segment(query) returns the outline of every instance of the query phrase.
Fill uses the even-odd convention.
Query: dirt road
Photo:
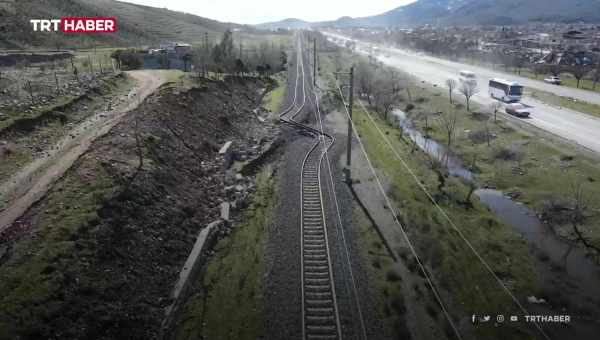
[[[54,181],[62,176],[82,154],[86,152],[94,140],[104,135],[114,127],[126,113],[134,109],[150,94],[167,81],[169,71],[130,71],[126,73],[136,81],[136,85],[131,89],[128,96],[123,100],[119,106],[108,112],[98,112],[77,126],[66,136],[50,149],[47,156],[33,161],[7,180],[0,184],[0,201],[6,202],[4,210],[0,211],[0,232],[7,228],[17,219],[24,214],[31,205],[44,196]]]

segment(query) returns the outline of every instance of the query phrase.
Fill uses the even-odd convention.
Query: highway
[[[376,56],[378,60],[385,64],[402,70],[427,83],[434,84],[443,88],[447,79],[458,79],[458,75],[461,70],[469,70],[475,72],[478,78],[479,91],[472,100],[482,105],[489,105],[495,101],[488,95],[488,80],[496,77],[520,82],[527,87],[531,87],[563,96],[568,96],[594,103],[600,104],[600,94],[587,91],[552,85],[529,79],[506,74],[482,68],[422,55],[400,49],[378,46],[381,53]],[[507,115],[508,119],[514,120],[518,119],[555,135],[574,142],[596,153],[600,153],[600,119],[588,114],[546,104],[531,98],[524,97],[522,103],[531,107],[531,116],[527,119],[521,119]],[[357,51],[366,55],[374,44],[356,41]],[[343,42],[348,41],[348,37],[328,32],[322,32],[327,36]]]

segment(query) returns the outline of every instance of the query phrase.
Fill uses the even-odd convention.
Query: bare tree
[[[447,79],[445,83],[448,88],[449,92],[449,99],[451,104],[453,104],[453,93],[457,86],[457,81],[454,79]]]
[[[553,64],[548,66],[548,72],[553,76],[558,77],[563,71],[563,66],[558,64]]]
[[[371,106],[371,96],[373,91],[374,75],[375,71],[373,67],[367,62],[362,61],[357,64],[355,72],[357,85],[359,92],[367,97],[367,101]]]
[[[536,79],[537,79],[539,75],[544,75],[547,69],[546,65],[542,64],[534,64],[536,63],[529,65],[529,68],[533,73]]]
[[[592,74],[593,88],[593,90],[596,90],[597,83],[600,82],[600,62],[598,62]]]
[[[572,209],[572,213],[570,217],[570,221],[574,232],[579,241],[581,241],[588,249],[593,249],[600,254],[600,249],[592,244],[585,237],[579,228],[580,224],[585,220],[585,215],[588,209],[587,203],[585,198],[584,187],[583,183],[579,183],[573,187],[572,202],[573,202]]]
[[[517,56],[512,56],[510,59],[511,64],[515,70],[520,76],[521,73],[521,69],[526,65],[527,61],[527,59],[521,56],[515,55]]]
[[[400,81],[395,79],[395,75],[392,73],[383,73],[375,80],[373,88],[373,96],[375,100],[375,107],[378,112],[383,113],[387,122],[388,119],[388,114],[394,106],[399,102],[401,97],[400,93],[400,89],[403,85]]]
[[[494,122],[498,121],[497,120],[497,115],[498,111],[502,108],[502,104],[499,102],[496,101],[491,104],[490,103],[489,109],[491,113],[492,113],[494,118]]]
[[[447,143],[446,147],[447,147],[446,153],[445,162],[447,162],[449,155],[451,151],[454,140],[457,120],[457,114],[455,110],[450,111],[452,112],[446,113],[440,113],[439,119],[441,127],[445,133],[447,138]]]
[[[477,84],[472,82],[463,82],[460,87],[459,91],[465,98],[467,107],[467,111],[470,111],[470,101],[473,96],[480,91],[477,87]]]
[[[582,79],[590,72],[590,68],[586,65],[574,65],[569,68],[569,73],[570,73],[576,78],[577,82],[577,88],[579,88],[581,79]]]

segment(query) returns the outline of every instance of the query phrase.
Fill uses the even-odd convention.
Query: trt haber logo
[[[34,31],[46,32],[59,31],[70,34],[84,34],[107,33],[114,33],[118,31],[117,20],[113,17],[109,18],[89,17],[66,17],[59,19],[34,19],[30,20]]]

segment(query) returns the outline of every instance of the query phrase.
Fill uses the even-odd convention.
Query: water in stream
[[[583,249],[574,245],[570,242],[559,237],[540,221],[535,212],[523,204],[515,201],[498,190],[484,189],[479,189],[475,191],[481,203],[488,207],[502,222],[510,226],[520,233],[530,246],[536,262],[536,269],[543,282],[550,290],[559,290],[570,300],[573,307],[586,303],[597,311],[600,300],[600,267],[588,257]],[[475,180],[473,174],[467,169],[459,158],[447,155],[445,146],[431,139],[427,138],[419,131],[413,128],[411,122],[402,111],[397,110],[392,112],[396,124],[402,129],[405,136],[409,136],[421,150],[439,159],[447,158],[447,166],[450,174],[471,181]],[[596,326],[585,325],[581,331],[584,336],[600,329],[600,314],[596,313],[591,324]],[[578,312],[576,307],[574,313]]]

